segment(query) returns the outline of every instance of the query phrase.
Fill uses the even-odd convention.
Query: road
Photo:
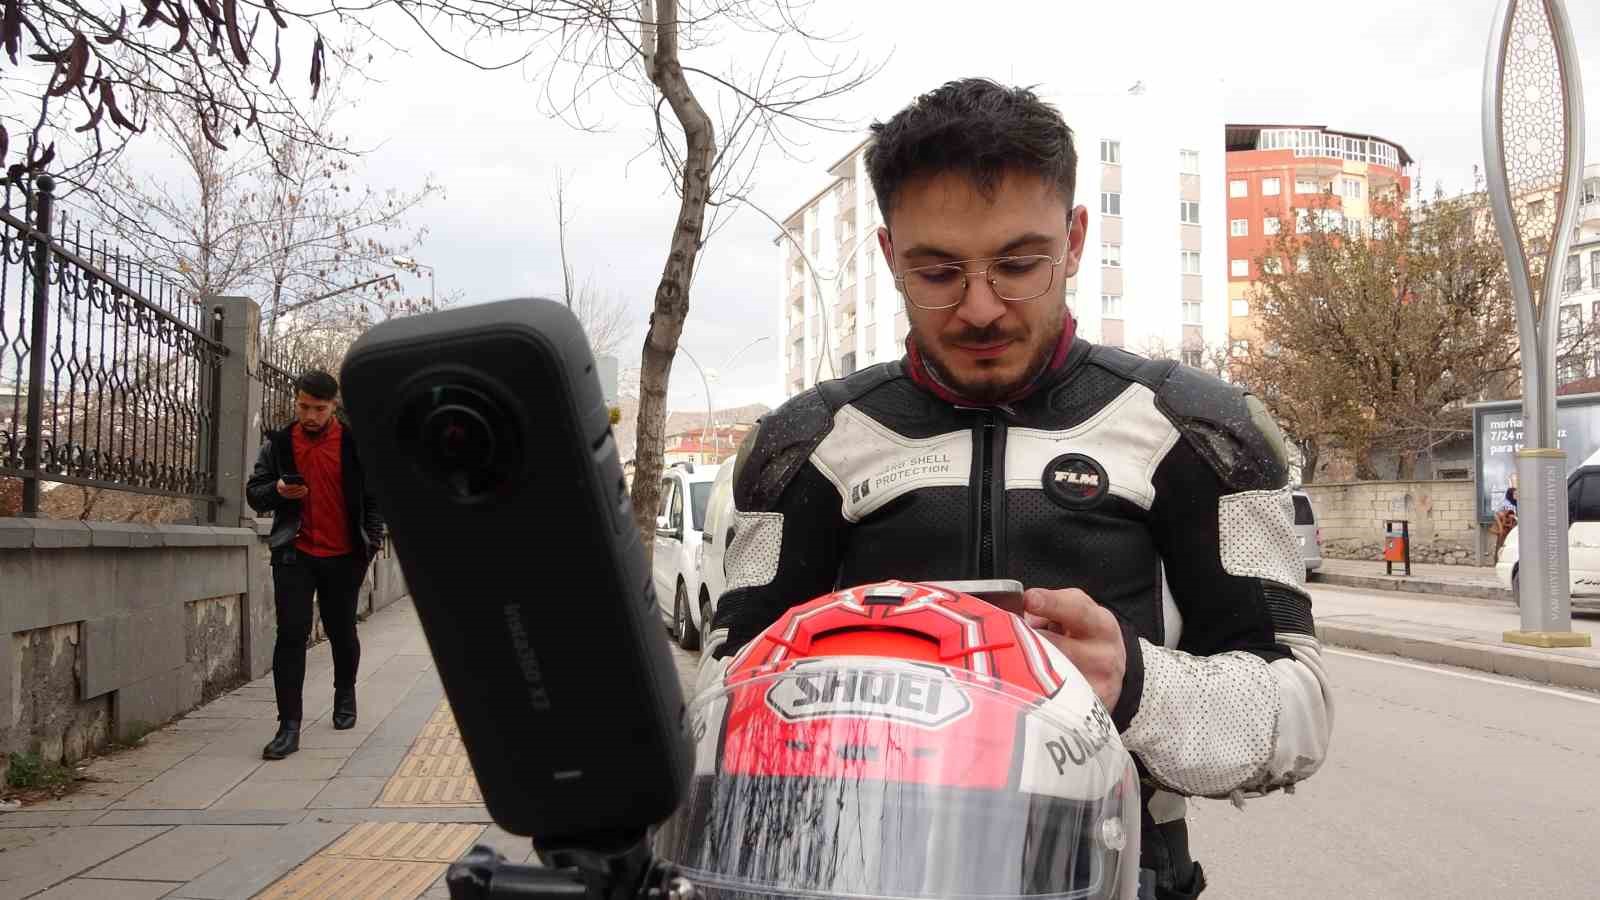
[[[1194,853],[1207,866],[1209,898],[1289,896],[1314,900],[1329,898],[1524,897],[1556,898],[1600,896],[1595,831],[1600,815],[1600,695],[1560,690],[1506,678],[1329,648],[1325,660],[1334,684],[1336,722],[1331,756],[1321,771],[1295,792],[1249,801],[1241,811],[1226,801],[1192,801],[1190,816]],[[693,655],[678,652],[685,669],[693,664]]]

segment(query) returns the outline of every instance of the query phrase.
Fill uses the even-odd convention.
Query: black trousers
[[[274,553],[273,560],[277,633],[273,660],[274,682],[280,721],[300,721],[303,717],[302,696],[308,642],[312,627],[313,601],[314,595],[333,654],[335,690],[354,688],[359,664],[360,650],[356,619],[357,601],[369,560],[361,553],[332,557],[314,557],[289,547]]]

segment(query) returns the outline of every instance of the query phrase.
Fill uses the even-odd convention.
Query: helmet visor
[[[657,834],[657,850],[707,897],[1007,898],[1038,897],[1087,898],[1115,896],[1120,854],[1128,841],[1128,801],[1137,795],[1131,767],[1114,734],[1056,714],[1051,703],[1017,696],[996,683],[938,666],[852,658],[808,659],[785,672],[714,689],[696,698],[689,717],[699,743],[696,774],[685,802]]]

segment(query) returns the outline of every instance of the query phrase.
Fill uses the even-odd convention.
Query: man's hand
[[[276,488],[279,495],[287,499],[296,500],[304,498],[309,492],[308,486],[301,484],[292,485],[287,483],[280,478],[276,484]]]
[[[1124,638],[1118,620],[1109,610],[1096,604],[1087,594],[1078,589],[1050,590],[1033,588],[1025,592],[1025,621],[1065,654],[1086,678],[1107,710],[1114,710],[1120,697],[1127,662]]]

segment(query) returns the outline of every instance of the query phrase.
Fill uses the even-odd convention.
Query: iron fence
[[[261,436],[264,441],[269,433],[286,427],[293,422],[295,415],[295,374],[303,369],[281,355],[268,351],[263,353],[258,364],[256,376],[261,385],[261,408],[259,417]]]
[[[221,342],[220,316],[158,273],[119,252],[81,226],[53,216],[52,184],[46,176],[29,185],[6,181],[0,211],[0,475],[23,479],[23,516],[37,515],[40,484],[55,482],[206,501],[215,520],[217,496],[218,374],[227,349]]]

